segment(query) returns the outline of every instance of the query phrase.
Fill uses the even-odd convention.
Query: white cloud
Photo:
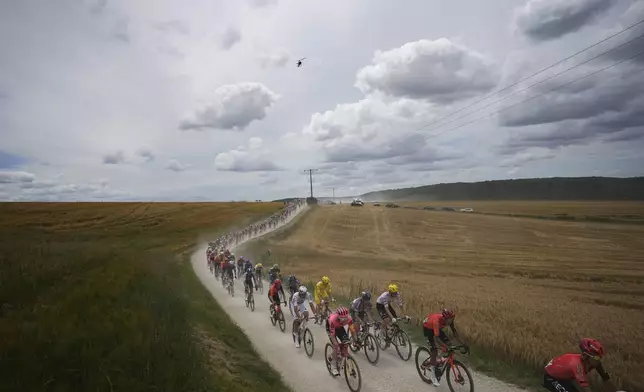
[[[275,68],[282,68],[287,65],[290,60],[291,56],[287,50],[282,48],[272,53],[267,54],[263,54],[258,57],[261,65],[264,68],[274,67]]]
[[[269,109],[280,97],[261,83],[246,82],[232,85],[224,85],[216,89],[210,102],[195,112],[191,119],[184,120],[179,127],[184,130],[225,129],[244,130],[252,121],[264,119]]]
[[[137,151],[137,155],[141,157],[144,161],[149,162],[154,160],[155,158],[154,152],[151,149],[143,147],[145,148],[141,148]]]
[[[489,90],[496,85],[499,75],[498,68],[490,58],[468,48],[454,43],[448,39],[443,38],[433,41],[425,39],[407,43],[398,48],[386,51],[377,51],[371,64],[358,71],[356,86],[365,93],[379,91],[392,96],[426,100],[438,103],[446,103],[478,95]]]
[[[174,159],[172,159],[166,164],[165,168],[172,171],[179,172],[183,171],[187,169],[187,166],[186,166],[182,164],[178,161]]]
[[[267,151],[261,148],[263,144],[263,140],[258,137],[251,137],[248,141],[247,146],[241,146],[231,150],[217,154],[215,161],[215,168],[221,171],[244,172],[264,172],[283,170],[273,162],[267,155]]]
[[[22,171],[18,171],[0,170],[0,184],[23,183],[32,183],[35,179],[34,174]]]

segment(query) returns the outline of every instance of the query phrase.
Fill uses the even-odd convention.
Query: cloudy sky
[[[644,176],[644,55],[638,56],[644,45],[644,22],[529,79],[534,73],[644,19],[644,0],[407,0],[325,0],[146,0],[10,0],[0,2],[0,200],[256,200],[308,194],[308,176],[302,171],[314,167],[316,195],[351,195],[387,188],[447,182],[551,176]],[[306,56],[301,69],[294,64]]]

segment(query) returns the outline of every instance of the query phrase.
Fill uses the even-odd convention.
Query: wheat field
[[[243,251],[251,254],[269,249],[284,272],[294,273],[304,281],[317,280],[324,274],[331,278],[335,291],[346,297],[356,295],[358,290],[368,287],[379,294],[390,281],[400,283],[406,310],[418,325],[426,314],[447,306],[457,309],[457,325],[469,342],[506,361],[530,367],[537,375],[545,362],[554,356],[575,350],[578,336],[593,336],[603,342],[607,350],[605,363],[609,370],[629,391],[644,391],[644,375],[641,371],[644,361],[644,225],[561,221],[488,215],[365,206],[319,206],[310,212],[294,228],[247,246]],[[583,202],[574,206],[575,214],[583,210]],[[540,213],[548,213],[540,206]],[[589,205],[589,211],[598,206]]]

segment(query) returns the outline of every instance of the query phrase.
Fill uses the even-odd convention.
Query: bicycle
[[[470,371],[461,361],[454,359],[454,354],[457,350],[462,354],[467,354],[469,351],[469,347],[465,345],[459,345],[455,346],[449,346],[437,361],[435,368],[435,376],[439,382],[441,378],[449,368],[449,375],[446,374],[448,386],[451,392],[456,392],[454,388],[454,383],[463,386],[469,383],[469,388],[465,391],[474,392],[474,387],[472,375]],[[425,382],[431,384],[431,380],[425,374],[429,371],[430,349],[426,346],[419,346],[416,351],[415,358],[416,368],[421,379]],[[426,356],[428,357],[420,362],[419,358]],[[467,381],[465,380],[464,375],[467,376]]]
[[[258,287],[260,294],[263,294],[263,278],[260,273],[260,275],[258,277]]]
[[[246,292],[246,296],[245,301],[246,307],[250,307],[251,311],[254,311],[255,309],[255,304],[254,297],[252,291],[249,286],[246,286],[245,290]]]
[[[329,308],[328,305],[329,301],[325,300],[321,300],[320,308],[321,307],[325,308],[324,309],[319,315],[320,311],[315,317],[315,323],[318,324],[318,322],[321,326],[325,326],[324,321],[328,319],[332,312]],[[335,303],[335,300],[331,301]]]
[[[385,350],[392,344],[393,344],[399,356],[403,361],[407,361],[410,359],[412,352],[412,348],[411,341],[408,335],[398,324],[398,322],[388,324],[391,331],[388,335],[381,327],[381,322],[377,322],[374,326],[376,339],[379,345],[381,350]],[[405,315],[404,319],[406,324],[409,324],[411,318]],[[406,352],[401,351],[406,347]]]
[[[365,350],[364,351],[368,361],[373,365],[376,365],[379,359],[379,353],[380,349],[375,337],[372,333],[369,332],[370,327],[374,325],[374,323],[366,323],[363,329],[357,333],[357,340],[351,343],[350,348],[352,352],[357,353],[361,348]],[[373,354],[375,351],[375,358],[370,357],[370,353]]]
[[[297,338],[300,345],[304,339],[304,348],[307,355],[310,359],[314,353],[314,339],[312,333],[307,325],[310,318],[307,317],[302,320],[299,325]]]
[[[231,277],[229,277],[225,280],[227,281],[226,286],[228,292],[233,298],[234,296],[234,279]]]
[[[336,363],[337,370],[341,373],[344,373],[346,384],[352,392],[359,392],[361,388],[361,373],[358,365],[354,358],[349,354],[348,347],[350,344],[348,340],[346,340],[340,343],[340,363]],[[331,343],[327,343],[325,347],[325,362],[328,372],[333,376],[332,370],[333,354],[333,347]],[[351,381],[357,381],[357,386],[352,385]]]
[[[269,307],[269,312],[271,321],[274,326],[278,323],[279,323],[279,327],[282,332],[286,331],[285,330],[286,325],[284,315],[280,306],[280,304],[270,304]]]

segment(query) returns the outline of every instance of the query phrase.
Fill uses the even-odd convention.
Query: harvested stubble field
[[[0,203],[0,390],[5,391],[185,391],[228,390],[233,391],[286,390],[279,375],[258,358],[246,336],[225,314],[195,276],[189,261],[190,254],[200,235],[209,238],[235,224],[257,220],[279,210],[281,203]]]
[[[609,201],[517,201],[465,201],[443,202],[424,202],[402,203],[403,206],[423,207],[427,206],[438,207],[456,207],[460,208],[469,207],[474,209],[476,213],[549,219],[593,221],[599,222],[636,223],[644,224],[644,202],[630,201],[619,201],[615,202]]]
[[[368,206],[360,207],[338,206],[320,206],[307,213],[295,227],[248,245],[243,251],[254,256],[268,248],[285,273],[294,273],[304,281],[318,280],[320,275],[330,275],[336,293],[346,298],[357,294],[358,289],[369,287],[379,294],[391,280],[400,284],[408,313],[419,323],[427,313],[448,306],[458,309],[457,325],[471,343],[487,357],[488,368],[500,366],[499,358],[533,374],[541,374],[542,367],[551,357],[575,349],[577,336],[594,336],[604,343],[608,351],[605,362],[612,373],[630,391],[644,391],[644,327],[644,225],[557,221],[447,212],[423,211]],[[478,361],[477,365],[484,370],[487,361]]]

